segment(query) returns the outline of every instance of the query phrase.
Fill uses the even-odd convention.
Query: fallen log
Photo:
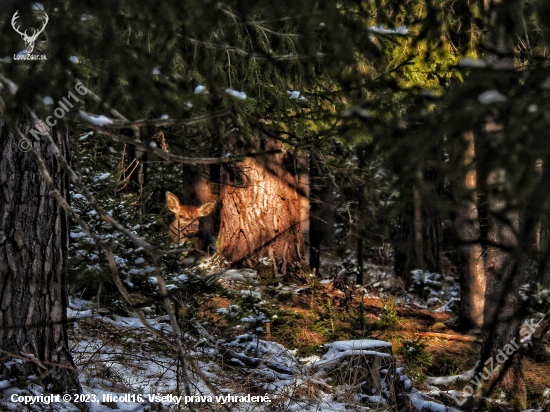
[[[462,335],[450,334],[430,332],[422,332],[418,335],[430,337],[435,337],[450,340],[455,340],[471,342],[481,344],[484,342],[480,339],[475,337]]]

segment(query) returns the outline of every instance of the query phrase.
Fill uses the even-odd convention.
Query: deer
[[[199,218],[209,215],[215,209],[216,203],[215,201],[211,201],[204,203],[199,207],[181,204],[177,196],[167,190],[166,195],[166,200],[169,210],[175,214],[175,220],[172,222],[168,231],[168,235],[174,244],[180,245],[184,243],[199,230]]]
[[[44,17],[43,24],[42,28],[38,30],[34,29],[32,36],[27,35],[27,29],[23,32],[19,31],[19,26],[16,27],[16,21],[19,17],[18,15],[19,11],[16,11],[13,16],[11,21],[13,29],[19,34],[20,34],[25,43],[26,48],[28,53],[30,54],[34,51],[35,42],[39,34],[43,32],[49,20],[48,15],[44,13]]]

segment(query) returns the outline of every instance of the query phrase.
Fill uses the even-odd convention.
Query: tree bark
[[[481,357],[487,359],[491,357],[496,358],[498,351],[511,342],[519,340],[519,333],[523,320],[519,313],[522,301],[519,292],[520,288],[526,281],[525,274],[529,261],[508,250],[518,249],[518,242],[517,235],[520,231],[519,223],[520,219],[518,210],[512,210],[506,213],[506,209],[509,205],[494,189],[488,197],[489,222],[486,270],[486,289],[484,313],[485,342]],[[522,355],[517,352],[499,372],[495,378],[500,380],[499,386],[508,392],[510,401],[520,410],[525,409],[526,399],[526,390],[523,378],[522,361]],[[506,176],[503,172],[498,170],[493,172],[490,178],[492,185],[504,185],[506,181]],[[509,223],[504,222],[498,215],[506,217]]]
[[[307,183],[304,179],[307,162],[292,155],[284,149],[281,154],[271,156],[266,159],[249,158],[238,164],[240,171],[231,178],[228,173],[221,193],[222,203],[220,231],[218,241],[218,253],[234,266],[258,269],[262,273],[270,272],[283,275],[300,274],[305,267],[304,232],[307,228],[307,210],[303,211],[308,199]],[[277,144],[271,143],[269,149],[282,147]]]
[[[481,329],[483,322],[483,316],[486,286],[484,261],[477,204],[477,174],[475,168],[475,140],[473,132],[469,132],[464,135],[466,149],[458,154],[462,161],[465,174],[462,178],[458,188],[455,192],[458,199],[457,214],[455,225],[458,243],[458,268],[460,279],[461,292],[460,309],[460,324],[465,329]]]
[[[19,149],[13,133],[9,132],[4,119],[0,117],[0,318],[0,334],[0,369],[3,379],[16,379],[26,382],[34,375],[39,383],[50,393],[73,393],[81,391],[76,371],[67,368],[75,368],[68,346],[66,326],[67,292],[67,262],[69,231],[68,217],[48,191],[31,156]],[[47,167],[57,185],[59,192],[68,199],[68,180],[44,141],[37,142],[29,133],[30,122],[24,117],[18,126],[23,134],[28,136],[34,147],[45,159]],[[54,128],[51,135],[63,155],[68,156],[68,131],[59,132]],[[38,362],[11,362],[19,356],[35,358]]]
[[[520,226],[520,202],[514,198],[508,187],[510,178],[504,169],[494,168],[487,173],[487,206],[488,216],[486,270],[486,287],[484,313],[484,342],[481,354],[481,365],[491,357],[495,360],[498,352],[511,342],[518,340],[522,319],[519,312],[521,307],[520,288],[526,281],[526,274],[530,265],[529,256],[520,252],[527,245],[518,243],[518,234],[522,235],[525,228]],[[484,56],[494,69],[514,69],[514,48],[513,35],[502,22],[506,20],[500,0],[485,1],[490,30],[485,43],[487,52]],[[493,377],[500,387],[507,392],[507,399],[517,410],[524,410],[526,406],[526,391],[523,374],[521,353],[515,353]],[[488,118],[485,129],[494,136],[498,136],[501,126]],[[484,155],[488,160],[491,155],[488,143]]]

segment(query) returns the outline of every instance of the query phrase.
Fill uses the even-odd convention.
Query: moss
[[[439,323],[436,323],[430,328],[434,331],[439,331],[447,329],[446,325],[444,323],[440,322],[437,322]]]

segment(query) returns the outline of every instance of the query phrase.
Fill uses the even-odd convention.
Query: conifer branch
[[[220,45],[212,43],[202,41],[187,37],[186,38],[190,43],[208,48],[220,50],[225,51],[234,52],[245,57],[253,59],[259,59],[279,61],[284,60],[292,60],[309,59],[315,57],[325,57],[328,55],[325,53],[317,53],[313,56],[307,56],[295,54],[277,55],[260,54],[254,53],[250,53],[240,48],[234,46],[226,45]]]
[[[185,157],[168,153],[158,148],[146,144],[142,141],[138,140],[107,130],[103,127],[95,126],[90,125],[90,128],[96,131],[104,134],[122,143],[131,145],[142,151],[146,151],[156,155],[161,158],[168,161],[189,164],[216,164],[242,161],[246,158],[255,157],[282,153],[280,150],[270,150],[262,152],[248,153],[240,155],[234,155],[216,158],[207,157],[201,158]]]
[[[235,19],[237,19],[241,20],[242,24],[251,25],[256,27],[263,31],[265,31],[278,36],[287,37],[297,37],[301,36],[300,34],[290,33],[280,33],[261,26],[259,22],[253,22],[255,21],[250,22],[244,21],[246,22],[242,22],[242,19],[237,15],[221,7],[221,3],[218,3],[218,8],[224,13]]]
[[[88,88],[86,88],[86,94],[89,94],[95,102],[103,105],[110,111],[112,115],[118,118],[122,121],[125,122],[129,122],[129,120],[119,112],[106,103],[106,102],[94,93]],[[85,84],[78,79],[79,78],[75,78],[76,81],[82,83],[80,84]]]
[[[210,114],[204,115],[182,120],[172,119],[144,119],[132,121],[126,120],[123,122],[114,122],[110,124],[105,125],[104,127],[111,128],[133,128],[137,127],[158,126],[167,126],[171,125],[175,123],[182,125],[190,125],[202,122],[218,117],[224,116],[230,114],[230,109],[221,111]]]

